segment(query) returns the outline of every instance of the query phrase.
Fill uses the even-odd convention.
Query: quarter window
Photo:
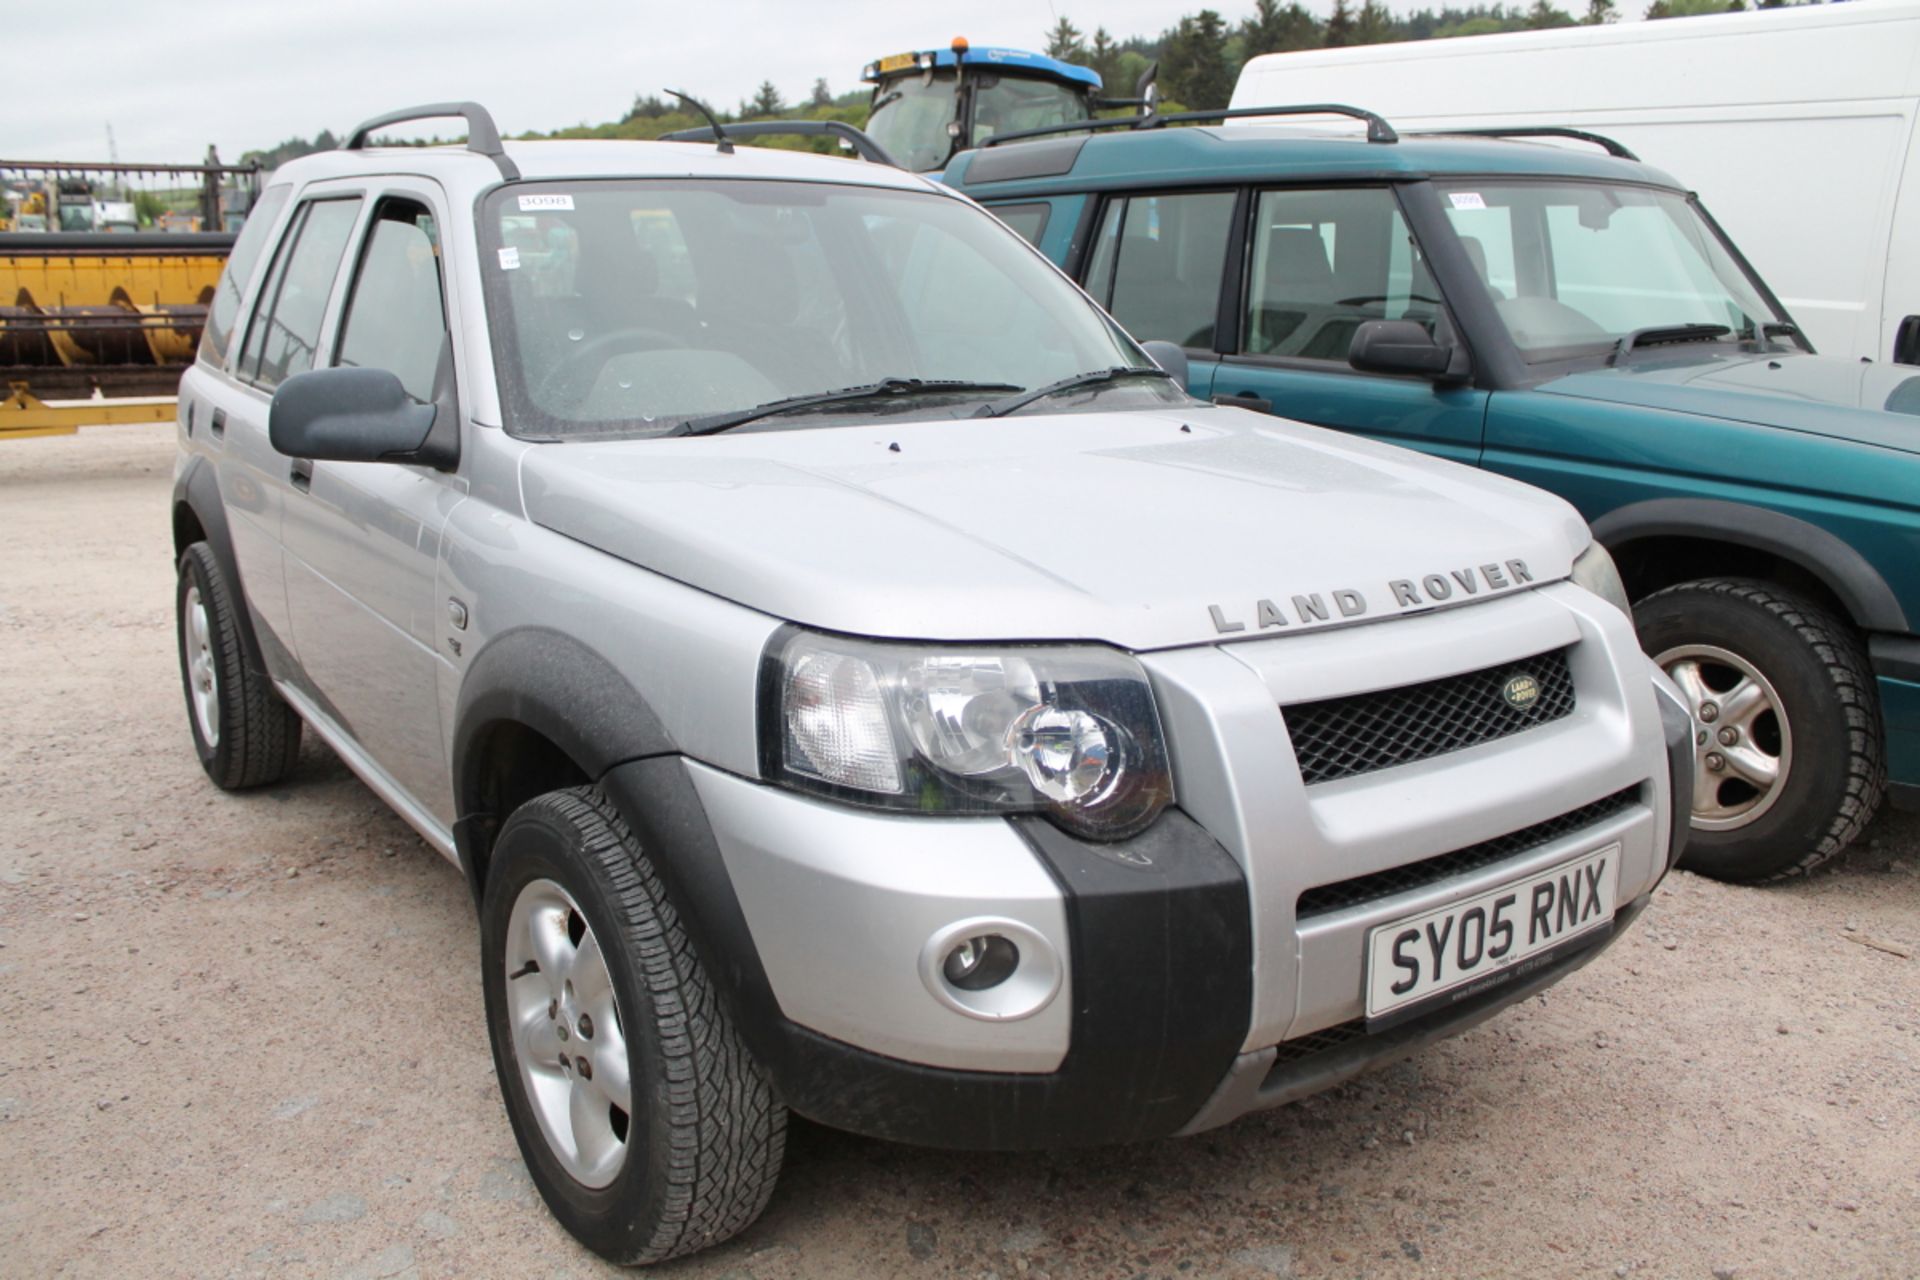
[[[348,239],[363,201],[357,198],[314,201],[302,210],[300,224],[289,232],[257,300],[237,374],[270,389],[293,374],[313,368],[322,320]]]
[[[1037,246],[1048,222],[1051,207],[1047,202],[1029,204],[994,206],[991,211],[1013,230],[1029,243]]]
[[[281,208],[290,196],[291,185],[281,184],[268,189],[249,215],[230,253],[210,306],[199,349],[200,358],[217,367],[225,366],[228,343],[239,314],[240,302]]]
[[[438,251],[436,220],[426,207],[411,200],[383,200],[375,213],[348,302],[336,363],[345,366],[382,368],[394,372],[411,397],[424,403],[432,398],[435,376],[448,333]]]
[[[1405,319],[1432,326],[1439,309],[1437,290],[1392,193],[1384,188],[1348,188],[1318,191],[1272,191],[1260,195],[1253,228],[1244,350],[1249,354],[1345,363],[1355,330],[1366,320]]]
[[[1087,277],[1087,290],[1138,340],[1168,340],[1186,348],[1212,349],[1235,195],[1229,192],[1129,197],[1110,201],[1106,207]]]

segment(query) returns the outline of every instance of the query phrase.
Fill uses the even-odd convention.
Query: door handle
[[[1218,395],[1213,397],[1213,401],[1216,405],[1245,408],[1265,413],[1272,413],[1271,401],[1248,392],[1238,395]]]
[[[212,411],[209,424],[210,432],[215,439],[223,439],[226,423],[226,414],[224,409],[216,407]]]
[[[310,492],[312,472],[312,463],[304,459],[296,459],[290,464],[289,477],[292,487],[302,492]]]

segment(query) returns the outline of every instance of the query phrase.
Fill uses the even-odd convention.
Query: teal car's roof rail
[[[1242,118],[1306,115],[1341,115],[1366,122],[1368,143],[1390,144],[1399,142],[1399,135],[1384,118],[1375,113],[1349,105],[1322,103],[1248,108],[1192,111],[1094,119],[1014,132],[985,139],[979,144],[984,148],[1035,138],[1095,130],[1113,129],[1148,130],[1167,125]]]
[[[1567,127],[1547,126],[1516,126],[1420,131],[1435,135],[1501,138],[1554,137],[1583,141],[1601,147],[1611,156],[1636,162],[1640,160],[1636,153],[1614,139],[1599,134]]]

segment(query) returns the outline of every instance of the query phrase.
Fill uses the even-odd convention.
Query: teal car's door
[[[1471,464],[1479,463],[1488,393],[1468,387],[1438,387],[1428,379],[1360,373],[1346,360],[1355,330],[1366,320],[1409,320],[1443,331],[1451,327],[1441,298],[1391,190],[1376,186],[1262,191],[1253,198],[1245,234],[1245,268],[1237,285],[1241,299],[1230,334],[1232,351],[1220,357],[1207,392],[1216,399],[1359,434]]]
[[[1393,193],[1385,186],[1249,191],[1188,191],[1140,193],[1108,197],[1101,208],[1081,278],[1087,290],[1138,340],[1168,340],[1185,348],[1190,364],[1189,389],[1197,395],[1384,440],[1471,464],[1479,462],[1487,393],[1466,387],[1438,388],[1429,380],[1358,373],[1346,361],[1357,325],[1367,319],[1406,319],[1443,327],[1450,323]]]

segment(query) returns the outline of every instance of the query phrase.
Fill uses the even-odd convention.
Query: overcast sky
[[[856,87],[860,65],[890,51],[943,46],[956,34],[976,43],[1039,49],[1056,16],[1063,14],[1086,32],[1103,25],[1116,37],[1156,34],[1208,0],[831,0],[825,4],[782,0],[512,0],[277,0],[194,0],[181,4],[109,0],[87,3],[15,1],[7,26],[7,91],[0,117],[0,159],[106,160],[110,124],[123,161],[197,163],[212,142],[229,162],[242,152],[328,129],[343,133],[360,120],[400,106],[467,97],[488,105],[504,133],[608,121],[622,115],[635,94],[673,86],[718,104],[735,105],[768,78],[790,99],[803,96],[822,75],[837,94]],[[1232,22],[1252,12],[1252,0],[1210,0]],[[1418,0],[1389,0],[1396,11],[1419,7]],[[1333,0],[1305,0],[1324,17]],[[1625,0],[1620,9],[1637,14],[1646,0]]]

